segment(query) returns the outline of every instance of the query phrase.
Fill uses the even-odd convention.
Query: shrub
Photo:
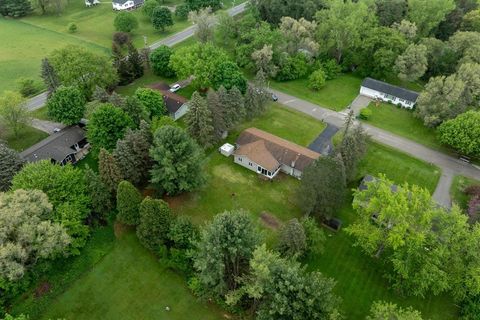
[[[115,32],[113,35],[113,41],[120,46],[122,46],[130,42],[131,41],[130,36],[128,33],[124,32]]]
[[[340,73],[341,73],[342,69],[340,65],[339,66],[335,60],[336,59],[331,59],[321,63],[322,70],[323,69],[325,73],[325,75],[327,80],[331,80],[337,78]]]
[[[138,27],[138,21],[137,19],[132,13],[123,11],[123,12],[118,13],[114,20],[114,26],[117,31],[128,32],[130,32]]]
[[[403,106],[401,103],[397,103],[396,105],[398,108],[402,108]]]
[[[78,29],[76,24],[72,22],[68,24],[68,31],[69,33],[73,33],[77,32]]]
[[[322,69],[318,69],[311,74],[309,78],[309,88],[314,90],[318,90],[324,86],[326,82],[326,77],[325,73]]]
[[[34,95],[40,92],[42,87],[42,84],[30,78],[22,78],[24,77],[17,79],[16,82],[18,87],[18,91],[20,92],[23,97],[29,97]]]
[[[301,53],[296,54],[296,55],[283,58],[280,64],[280,69],[275,78],[280,81],[284,81],[295,80],[303,77],[307,75],[309,68],[307,57]]]
[[[190,10],[189,6],[188,5],[184,3],[185,4],[178,5],[175,10],[175,16],[180,19],[182,20],[186,20],[188,17]]]
[[[364,120],[368,120],[371,116],[372,114],[372,110],[368,108],[363,108],[362,110],[361,108],[360,114],[360,118]]]

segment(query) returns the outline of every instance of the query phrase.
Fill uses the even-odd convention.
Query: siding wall
[[[187,113],[188,109],[188,104],[185,103],[176,111],[173,117],[175,121],[179,119],[185,115]]]
[[[363,95],[376,99],[380,99],[386,102],[390,102],[394,104],[396,104],[400,103],[404,108],[408,108],[409,109],[413,108],[414,103],[410,101],[408,101],[391,96],[386,97],[386,94],[383,93],[372,89],[368,88],[362,86],[360,90],[360,94]]]

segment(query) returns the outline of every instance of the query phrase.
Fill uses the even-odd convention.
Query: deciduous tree
[[[438,129],[440,141],[443,143],[451,146],[465,155],[470,155],[475,156],[480,155],[480,111],[473,111],[471,110],[457,116],[456,118],[446,121],[440,125]]]
[[[197,11],[190,11],[189,16],[188,14],[188,19],[192,24],[196,25],[195,35],[201,43],[205,43],[210,42],[214,40],[214,29],[216,21],[215,17],[212,13],[212,9],[210,7],[206,7]]]
[[[151,17],[151,19],[153,26],[156,30],[165,31],[165,28],[174,25],[171,10],[166,7],[161,6],[157,6],[153,11]]]
[[[375,301],[372,305],[370,312],[366,319],[369,320],[383,320],[387,319],[408,320],[423,320],[420,312],[409,307],[404,309],[404,308],[399,307],[395,304],[382,301]]]
[[[319,0],[307,1],[309,0],[300,0],[292,2],[291,1],[271,0],[256,0],[252,1],[252,5],[256,10],[262,19],[274,25],[279,23],[282,17],[288,16],[297,19],[304,18],[308,20],[313,20],[315,12],[323,7],[325,3]]]
[[[14,176],[23,166],[24,162],[19,155],[15,150],[9,148],[4,142],[0,141],[0,192],[8,190],[11,184],[11,182]]]
[[[122,223],[128,225],[134,226],[138,225],[139,221],[139,208],[142,201],[142,197],[139,191],[130,182],[123,180],[118,185],[116,197],[117,211],[117,219]]]
[[[172,77],[176,74],[169,65],[171,56],[173,52],[171,48],[165,45],[162,45],[154,50],[150,55],[150,60],[153,70],[156,75],[163,76],[168,78]],[[156,0],[151,0],[154,1]]]
[[[147,88],[138,88],[135,92],[135,96],[143,105],[148,113],[150,118],[163,116],[167,114],[167,112],[163,97],[161,93],[155,90]]]
[[[30,1],[26,0],[5,0],[1,2],[0,3],[0,15],[15,18],[19,18],[27,15],[32,12],[32,9]]]
[[[6,123],[7,127],[12,129],[16,138],[22,125],[29,123],[30,119],[27,107],[26,106],[26,99],[16,92],[10,91],[5,91],[1,97],[0,95],[0,120]]]
[[[221,86],[222,86],[229,90],[235,87],[243,93],[245,93],[247,85],[247,81],[237,64],[231,61],[226,61],[219,64],[216,71],[213,76],[212,82],[213,88],[217,90]]]
[[[433,2],[426,0],[408,0],[408,16],[409,20],[413,22],[417,25],[418,29],[418,34],[423,37],[428,36],[432,30],[440,24],[444,20],[448,13],[455,8],[455,4],[454,0],[438,0]]]
[[[138,28],[138,21],[136,17],[130,12],[125,11],[121,11],[121,12],[117,14],[114,20],[114,26],[116,30],[116,31],[125,32],[129,33],[130,32],[137,28]]]
[[[61,86],[55,91],[47,101],[48,115],[54,120],[62,123],[66,125],[70,125],[77,124],[82,118],[84,114],[86,101],[81,91],[75,87],[65,87]]]
[[[380,25],[388,27],[392,26],[392,24],[400,22],[405,16],[407,12],[407,2],[404,0],[375,0],[376,8],[376,14],[378,18]]]
[[[422,45],[411,44],[407,48],[404,53],[397,57],[395,64],[395,68],[398,73],[399,78],[404,81],[415,81],[424,75],[427,69],[427,50],[426,46]]]

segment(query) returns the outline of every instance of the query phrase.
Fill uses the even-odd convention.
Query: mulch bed
[[[260,219],[265,226],[272,229],[276,230],[281,227],[282,223],[274,216],[272,214],[265,211],[263,211],[260,215]]]

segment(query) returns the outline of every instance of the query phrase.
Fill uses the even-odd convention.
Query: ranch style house
[[[360,94],[374,99],[378,99],[387,102],[395,104],[401,104],[401,106],[405,108],[412,109],[416,103],[419,93],[414,91],[409,90],[404,88],[392,85],[385,82],[370,78],[366,77],[363,81],[361,85]]]

